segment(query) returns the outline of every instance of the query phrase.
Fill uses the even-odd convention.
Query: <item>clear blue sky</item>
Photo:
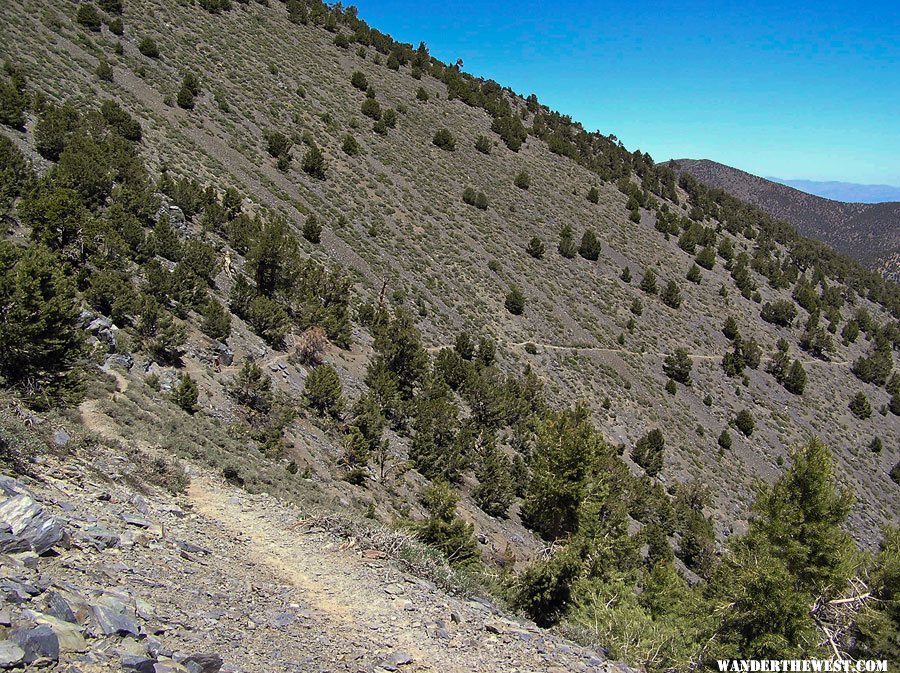
[[[467,72],[494,79],[520,93],[536,93],[541,101],[583,123],[587,129],[616,134],[629,149],[640,148],[658,161],[681,157],[714,159],[764,176],[900,185],[900,5],[897,0],[786,1],[601,1],[436,2],[405,0],[356,0],[360,16],[373,26],[415,46],[424,39],[434,55],[448,63],[462,57]]]

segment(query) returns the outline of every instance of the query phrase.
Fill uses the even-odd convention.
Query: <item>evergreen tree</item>
[[[436,482],[426,488],[423,494],[423,503],[428,514],[427,519],[415,526],[417,538],[441,551],[452,565],[463,566],[471,563],[478,558],[478,549],[473,527],[455,514],[459,498],[452,488],[444,482]]]
[[[620,278],[625,284],[630,284],[632,279],[632,275],[629,267],[625,266],[620,274]]]
[[[848,406],[851,412],[858,418],[862,420],[869,418],[873,412],[869,401],[866,395],[861,390],[854,395]]]
[[[456,141],[452,133],[447,128],[441,128],[434,134],[432,142],[437,147],[444,150],[452,152],[456,150]]]
[[[76,13],[76,21],[89,30],[95,32],[99,32],[102,24],[102,19],[96,7],[92,3],[89,2],[80,4]]]
[[[318,244],[321,240],[322,226],[314,214],[310,214],[307,218],[302,229],[302,234],[305,239],[314,244]]]
[[[648,294],[657,294],[656,275],[653,269],[648,269],[644,274],[644,275],[639,286],[641,290]]]
[[[273,391],[270,377],[264,372],[260,366],[251,360],[245,360],[234,379],[227,387],[228,392],[236,401],[252,410],[266,415],[271,409],[273,402]]]
[[[566,224],[563,227],[560,232],[560,239],[558,245],[558,250],[559,254],[568,259],[574,258],[577,252],[577,247],[574,240],[574,233],[570,225]]]
[[[530,186],[530,177],[527,171],[523,169],[517,174],[514,180],[514,185],[520,189],[524,190],[528,190]]]
[[[591,261],[597,261],[601,250],[601,246],[599,240],[591,229],[587,229],[584,233],[582,237],[579,249],[579,254],[584,258]]]
[[[520,315],[524,312],[525,304],[525,298],[521,291],[517,286],[512,286],[506,296],[504,305],[509,312],[514,315]]]
[[[711,270],[715,267],[716,253],[712,245],[708,245],[699,252],[695,258],[695,263],[707,270]]]
[[[342,413],[344,406],[343,392],[340,378],[335,368],[331,365],[320,365],[312,370],[308,375],[304,385],[303,394],[307,404],[321,416],[326,416],[337,419]]]
[[[594,204],[599,204],[599,192],[596,186],[591,186],[588,192],[587,197],[590,202]]]
[[[722,332],[727,339],[733,340],[740,336],[737,323],[733,316],[728,316],[723,326]]]
[[[489,155],[491,152],[491,143],[489,139],[483,135],[479,135],[476,139],[474,146],[476,150],[484,154]]]
[[[511,463],[504,453],[491,442],[482,451],[475,471],[475,475],[479,482],[473,491],[473,498],[475,502],[486,514],[496,517],[505,517],[512,500],[514,492],[511,471]]]
[[[749,410],[743,409],[735,416],[735,425],[739,431],[747,437],[751,436],[755,426],[755,422],[753,417]]]
[[[685,385],[691,385],[690,374],[693,362],[685,349],[679,348],[665,358],[663,368],[664,373],[671,379]]]
[[[632,460],[644,469],[646,473],[649,477],[654,477],[660,472],[663,466],[664,438],[662,432],[658,429],[654,429],[649,432],[638,440],[632,450],[631,455]]]
[[[691,282],[699,284],[702,279],[702,275],[699,268],[696,264],[692,264],[685,277]]]
[[[297,242],[286,221],[281,216],[261,223],[258,232],[253,239],[246,256],[246,265],[254,279],[257,292],[271,298],[276,292],[285,290],[292,285],[291,271],[297,255]]]
[[[7,384],[25,392],[32,404],[44,406],[51,402],[72,397],[77,391],[77,365],[83,353],[84,335],[79,326],[79,305],[75,288],[57,258],[43,246],[35,243],[23,251],[6,240],[0,243],[0,376]]]
[[[731,448],[732,444],[732,439],[730,435],[726,429],[723,429],[718,439],[718,444],[722,449],[727,450]]]
[[[190,414],[196,413],[200,408],[198,404],[199,392],[196,382],[187,374],[182,374],[179,378],[177,385],[172,388],[171,395],[172,401],[183,410]]]
[[[210,298],[207,302],[203,312],[203,321],[201,325],[201,331],[212,339],[223,342],[230,336],[231,330],[231,314],[217,300]]]
[[[674,280],[668,282],[661,295],[662,302],[671,308],[675,309],[679,308],[682,302],[682,298],[679,286]]]
[[[785,389],[796,395],[802,395],[805,389],[806,382],[807,378],[805,370],[802,364],[799,360],[795,359],[792,364],[783,382]]]
[[[310,176],[320,180],[325,180],[327,165],[323,154],[316,144],[311,144],[304,155],[301,165],[302,170]]]

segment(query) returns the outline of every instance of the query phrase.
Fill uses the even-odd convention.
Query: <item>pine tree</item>
[[[729,340],[733,340],[740,336],[737,323],[733,316],[728,316],[725,321],[722,331],[723,335]]]
[[[310,214],[307,218],[302,229],[302,234],[305,239],[314,244],[318,244],[321,240],[322,226],[314,214]]]
[[[682,302],[682,298],[679,286],[674,280],[668,282],[661,295],[662,302],[671,308],[675,309],[679,308]]]
[[[79,326],[79,304],[74,286],[57,258],[43,246],[35,244],[23,250],[4,240],[0,245],[0,375],[8,385],[24,391],[33,405],[44,406],[49,402],[67,399],[77,392],[78,376],[78,363],[83,354],[84,335]]]
[[[708,245],[699,252],[695,258],[695,263],[707,270],[711,270],[715,267],[716,253],[712,245]]]
[[[648,294],[657,294],[656,275],[653,269],[648,269],[644,274],[639,286],[641,290]]]
[[[264,372],[260,366],[251,360],[245,360],[234,379],[227,387],[229,394],[239,403],[254,411],[265,414],[271,410],[273,402],[273,391],[270,377]]]
[[[739,431],[747,437],[751,436],[755,426],[755,422],[753,417],[749,410],[743,409],[735,416],[735,425]]]
[[[474,527],[456,515],[456,508],[459,498],[453,489],[444,482],[436,482],[425,489],[423,493],[423,503],[428,513],[428,518],[416,526],[416,535],[420,540],[442,552],[452,565],[463,566],[471,563],[478,558],[477,540],[474,535]]]
[[[699,284],[702,280],[702,275],[699,268],[696,264],[692,264],[688,271],[686,275],[687,280],[694,283]]]
[[[192,414],[196,413],[200,408],[198,404],[199,392],[196,382],[187,374],[182,374],[179,378],[177,385],[173,387],[171,394],[171,398],[174,403],[187,413]]]
[[[599,240],[591,229],[587,229],[584,233],[582,237],[579,249],[579,254],[584,258],[591,261],[597,261],[601,250],[601,246]]]
[[[854,395],[848,406],[851,412],[858,418],[862,420],[869,418],[872,414],[872,409],[869,401],[866,395],[861,390]]]
[[[625,284],[630,284],[632,279],[632,275],[629,267],[625,266],[620,274],[620,278]]]
[[[496,517],[505,517],[512,501],[514,489],[511,474],[511,463],[504,453],[491,442],[482,451],[475,471],[475,475],[479,482],[473,491],[473,498],[475,502],[486,514]]]
[[[201,325],[201,331],[212,339],[222,342],[230,336],[231,330],[231,314],[217,300],[210,298],[207,302],[203,312],[203,321]]]
[[[691,385],[690,374],[693,363],[686,350],[679,348],[665,358],[663,368],[664,373],[671,379],[685,385]]]
[[[718,440],[718,444],[722,449],[727,450],[731,448],[732,444],[732,439],[730,435],[726,429],[723,429],[719,436]]]
[[[644,469],[646,473],[649,477],[654,477],[660,472],[663,466],[664,438],[662,432],[658,429],[653,429],[637,441],[631,453],[632,460]]]
[[[476,150],[483,154],[489,155],[491,152],[491,142],[487,137],[483,135],[479,135],[476,139],[474,146]]]
[[[574,240],[574,233],[570,225],[566,224],[563,227],[560,232],[560,239],[558,245],[558,250],[559,254],[568,259],[574,258],[577,252],[577,247]]]
[[[599,204],[599,192],[596,186],[591,186],[591,188],[589,189],[587,197],[590,202],[594,204]]]
[[[796,395],[802,395],[805,389],[807,378],[805,370],[802,364],[799,360],[795,359],[792,364],[783,382],[784,387],[789,392]]]
[[[456,141],[452,133],[447,128],[441,128],[434,134],[432,142],[438,148],[451,152],[455,151],[456,147]]]
[[[519,288],[515,286],[512,286],[506,296],[504,304],[507,310],[514,315],[521,315],[524,311],[526,299]]]
[[[320,365],[312,370],[308,375],[304,385],[303,394],[307,404],[321,416],[326,416],[337,419],[343,411],[344,403],[341,381],[336,369],[331,365]]]
[[[327,165],[323,154],[316,144],[312,144],[308,149],[304,155],[301,165],[302,170],[309,175],[317,179],[322,180],[326,179],[326,171]]]
[[[528,190],[530,186],[530,177],[527,171],[523,169],[517,174],[514,180],[514,185],[520,189],[524,190]]]

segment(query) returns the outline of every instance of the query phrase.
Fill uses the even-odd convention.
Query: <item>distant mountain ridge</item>
[[[669,162],[674,169],[688,172],[701,182],[711,187],[724,189],[739,198],[794,226],[802,235],[817,239],[855,258],[894,281],[900,280],[900,203],[853,203],[831,200],[709,160],[679,159]]]
[[[830,200],[853,203],[866,203],[870,204],[892,202],[900,202],[900,187],[880,184],[865,184],[837,181],[819,181],[800,179],[786,179],[769,176],[765,176],[768,180],[795,188],[801,191]]]

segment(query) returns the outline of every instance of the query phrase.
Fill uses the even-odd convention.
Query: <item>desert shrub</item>
[[[525,304],[525,298],[521,291],[518,287],[514,286],[510,288],[510,289],[505,299],[504,305],[509,312],[514,315],[520,315],[524,312]]]
[[[322,180],[326,179],[326,172],[327,166],[324,155],[317,145],[312,144],[308,149],[304,155],[301,165],[302,170],[309,175],[317,179]]]
[[[491,142],[487,137],[483,135],[479,135],[476,139],[474,146],[476,150],[483,154],[487,155],[491,153]]]
[[[746,409],[742,409],[736,416],[734,420],[735,425],[739,431],[747,437],[751,436],[755,427],[755,421],[750,411]]]
[[[102,19],[96,7],[92,3],[88,2],[80,4],[76,13],[76,19],[77,23],[91,31],[95,32],[99,32],[102,24]]]
[[[198,403],[199,391],[197,384],[188,374],[182,374],[179,378],[177,384],[173,387],[170,395],[173,403],[189,414],[195,414],[200,408]]]
[[[858,391],[853,397],[848,405],[851,412],[858,418],[862,420],[869,418],[872,414],[872,408],[867,396],[862,391]]]
[[[139,52],[146,57],[155,59],[160,57],[160,53],[157,44],[151,37],[143,37],[138,45]]]
[[[441,128],[434,134],[432,143],[439,148],[451,152],[455,151],[456,145],[456,141],[452,133],[447,128]]]
[[[541,259],[545,252],[545,246],[542,240],[536,236],[533,236],[526,247],[527,254],[536,259]]]

